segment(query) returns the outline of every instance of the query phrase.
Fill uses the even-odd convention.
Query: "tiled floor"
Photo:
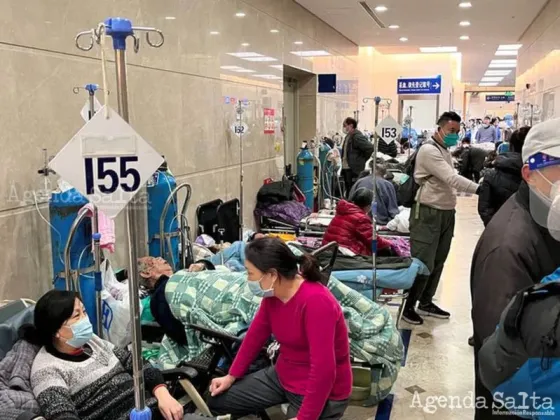
[[[469,274],[472,255],[483,226],[477,214],[477,199],[472,197],[461,197],[458,204],[455,236],[436,299],[436,303],[453,314],[449,322],[428,318],[423,326],[413,327],[402,321],[399,327],[412,329],[406,365],[401,369],[398,380],[393,390],[394,396],[390,415],[385,412],[359,407],[349,407],[344,419],[369,420],[402,420],[415,419],[452,420],[473,419],[472,402],[468,399],[472,396],[474,380],[472,348],[468,346],[467,340],[471,334]],[[446,401],[447,408],[442,407]]]

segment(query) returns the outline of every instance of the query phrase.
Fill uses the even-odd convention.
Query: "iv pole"
[[[244,204],[244,167],[243,144],[243,139],[244,131],[242,117],[244,112],[241,99],[240,101],[239,99],[238,104],[236,111],[236,131],[240,131],[236,134],[238,134],[240,143],[239,147],[240,159],[240,198],[239,219],[239,240],[243,240],[244,222],[243,218],[244,216],[243,212]]]
[[[121,18],[108,18],[99,28],[79,33],[75,40],[77,48],[86,51],[91,50],[95,41],[99,44],[104,31],[106,35],[112,37],[115,54],[117,85],[118,111],[122,118],[127,122],[129,121],[126,64],[126,41],[128,37],[132,37],[134,41],[134,51],[138,53],[140,42],[133,31],[141,31],[146,33],[146,42],[151,46],[157,48],[163,46],[164,40],[162,32],[154,28],[138,27],[133,27],[130,20]],[[143,375],[143,366],[141,352],[141,333],[139,299],[138,295],[139,283],[137,269],[137,261],[138,257],[136,247],[138,236],[137,229],[141,222],[139,211],[128,204],[126,211],[126,218],[129,254],[129,297],[131,310],[133,373],[135,401],[135,409],[130,412],[130,419],[151,420],[151,412],[145,403],[145,391]],[[79,39],[84,36],[90,36],[90,43],[86,46],[80,46]],[[151,42],[149,34],[156,32],[160,37],[160,42],[156,43]]]

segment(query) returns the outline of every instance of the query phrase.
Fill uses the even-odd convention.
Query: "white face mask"
[[[560,241],[560,181],[552,182],[547,178],[539,171],[539,175],[547,182],[551,185],[551,189],[548,197],[541,193],[543,199],[549,206],[549,210],[547,222],[547,227],[551,235],[555,240]]]

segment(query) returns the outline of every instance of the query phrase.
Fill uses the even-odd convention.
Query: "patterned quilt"
[[[238,273],[219,271],[207,271],[196,273],[181,271],[173,275],[168,282],[166,289],[166,298],[175,317],[185,324],[196,324],[235,335],[242,330],[248,327],[256,312],[261,299],[254,297],[246,285],[246,273]],[[380,306],[331,277],[328,286],[341,305],[348,325],[352,356],[373,365],[379,365],[372,374],[372,395],[376,402],[383,400],[389,393],[397,377],[404,351],[401,337],[388,310]],[[192,359],[200,354],[205,348],[205,344],[200,341],[195,332],[187,328],[188,347],[179,346],[167,337],[163,339],[158,364],[164,368],[173,368],[183,361]]]

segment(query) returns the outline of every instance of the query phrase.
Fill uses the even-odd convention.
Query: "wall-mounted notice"
[[[271,108],[264,108],[264,133],[267,134],[274,134],[275,132],[275,110]]]

